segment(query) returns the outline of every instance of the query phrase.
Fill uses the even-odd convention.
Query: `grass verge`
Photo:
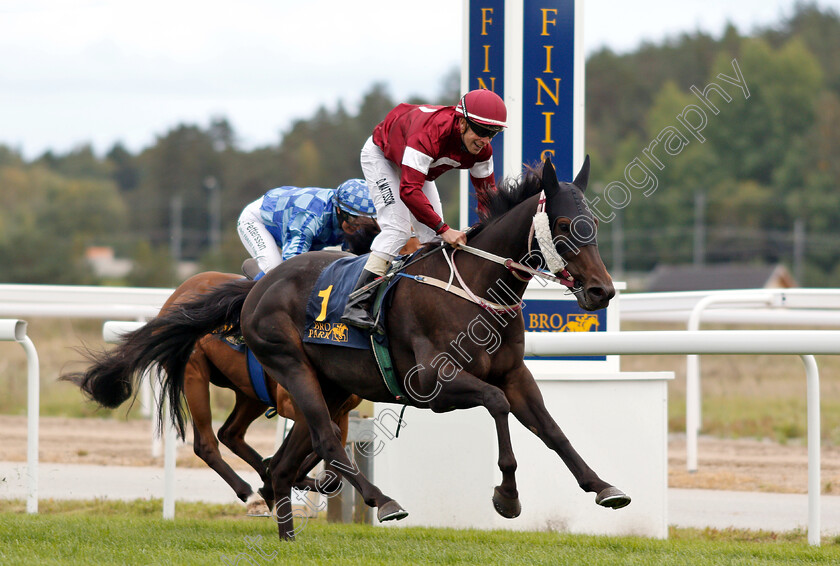
[[[276,527],[270,519],[251,519],[241,516],[241,506],[180,503],[175,521],[162,521],[160,500],[131,502],[82,501],[42,501],[40,515],[26,515],[23,501],[0,501],[0,564],[82,565],[95,564],[371,564],[483,564],[692,565],[840,564],[840,540],[824,540],[822,547],[808,547],[804,532],[777,533],[736,530],[671,529],[668,541],[631,537],[601,537],[538,532],[487,531],[421,528],[385,528],[361,525],[332,525],[320,520],[309,520],[294,543],[280,543],[276,537]]]

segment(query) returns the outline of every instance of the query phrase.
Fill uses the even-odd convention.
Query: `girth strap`
[[[405,394],[400,386],[389,349],[386,337],[378,332],[370,332],[370,338],[371,348],[381,376],[386,387],[398,403],[407,403]],[[382,314],[382,309],[385,297],[392,283],[380,287],[375,298],[372,309],[372,316],[377,322]]]
[[[270,407],[264,415],[268,418],[273,418],[277,413],[277,409],[275,401],[270,397],[266,383],[266,378],[262,366],[249,348],[246,348],[246,354],[249,378],[253,389],[259,400],[264,404]]]

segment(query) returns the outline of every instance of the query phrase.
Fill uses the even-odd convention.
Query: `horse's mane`
[[[505,178],[494,191],[481,191],[477,196],[479,222],[472,227],[469,236],[472,237],[478,233],[484,228],[523,201],[539,193],[541,189],[541,165],[535,167],[527,166],[524,175],[520,178]]]

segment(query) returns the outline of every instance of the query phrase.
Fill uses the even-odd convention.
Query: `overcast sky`
[[[88,141],[101,154],[119,140],[134,152],[154,143],[155,138],[183,121],[206,127],[213,116],[227,116],[245,149],[275,143],[295,118],[308,118],[320,104],[333,108],[339,99],[352,111],[374,82],[385,82],[397,100],[413,94],[438,95],[443,74],[460,64],[462,9],[460,0],[355,0],[0,0],[0,142],[23,152],[30,159],[49,149],[62,153]],[[605,45],[620,53],[635,49],[642,41],[660,42],[663,38],[700,29],[719,36],[728,20],[744,32],[774,23],[791,14],[796,0],[585,0],[585,42],[587,54]],[[840,10],[840,0],[820,0],[818,4]]]

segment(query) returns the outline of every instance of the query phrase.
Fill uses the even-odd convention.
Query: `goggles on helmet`
[[[460,104],[465,120],[472,131],[479,137],[484,138],[492,139],[495,135],[503,130],[503,126],[495,126],[479,124],[472,120],[466,106],[466,94],[460,99]]]
[[[489,127],[480,125],[468,119],[467,118],[467,123],[469,127],[478,137],[492,139],[495,135],[501,131],[501,129],[492,129]]]

